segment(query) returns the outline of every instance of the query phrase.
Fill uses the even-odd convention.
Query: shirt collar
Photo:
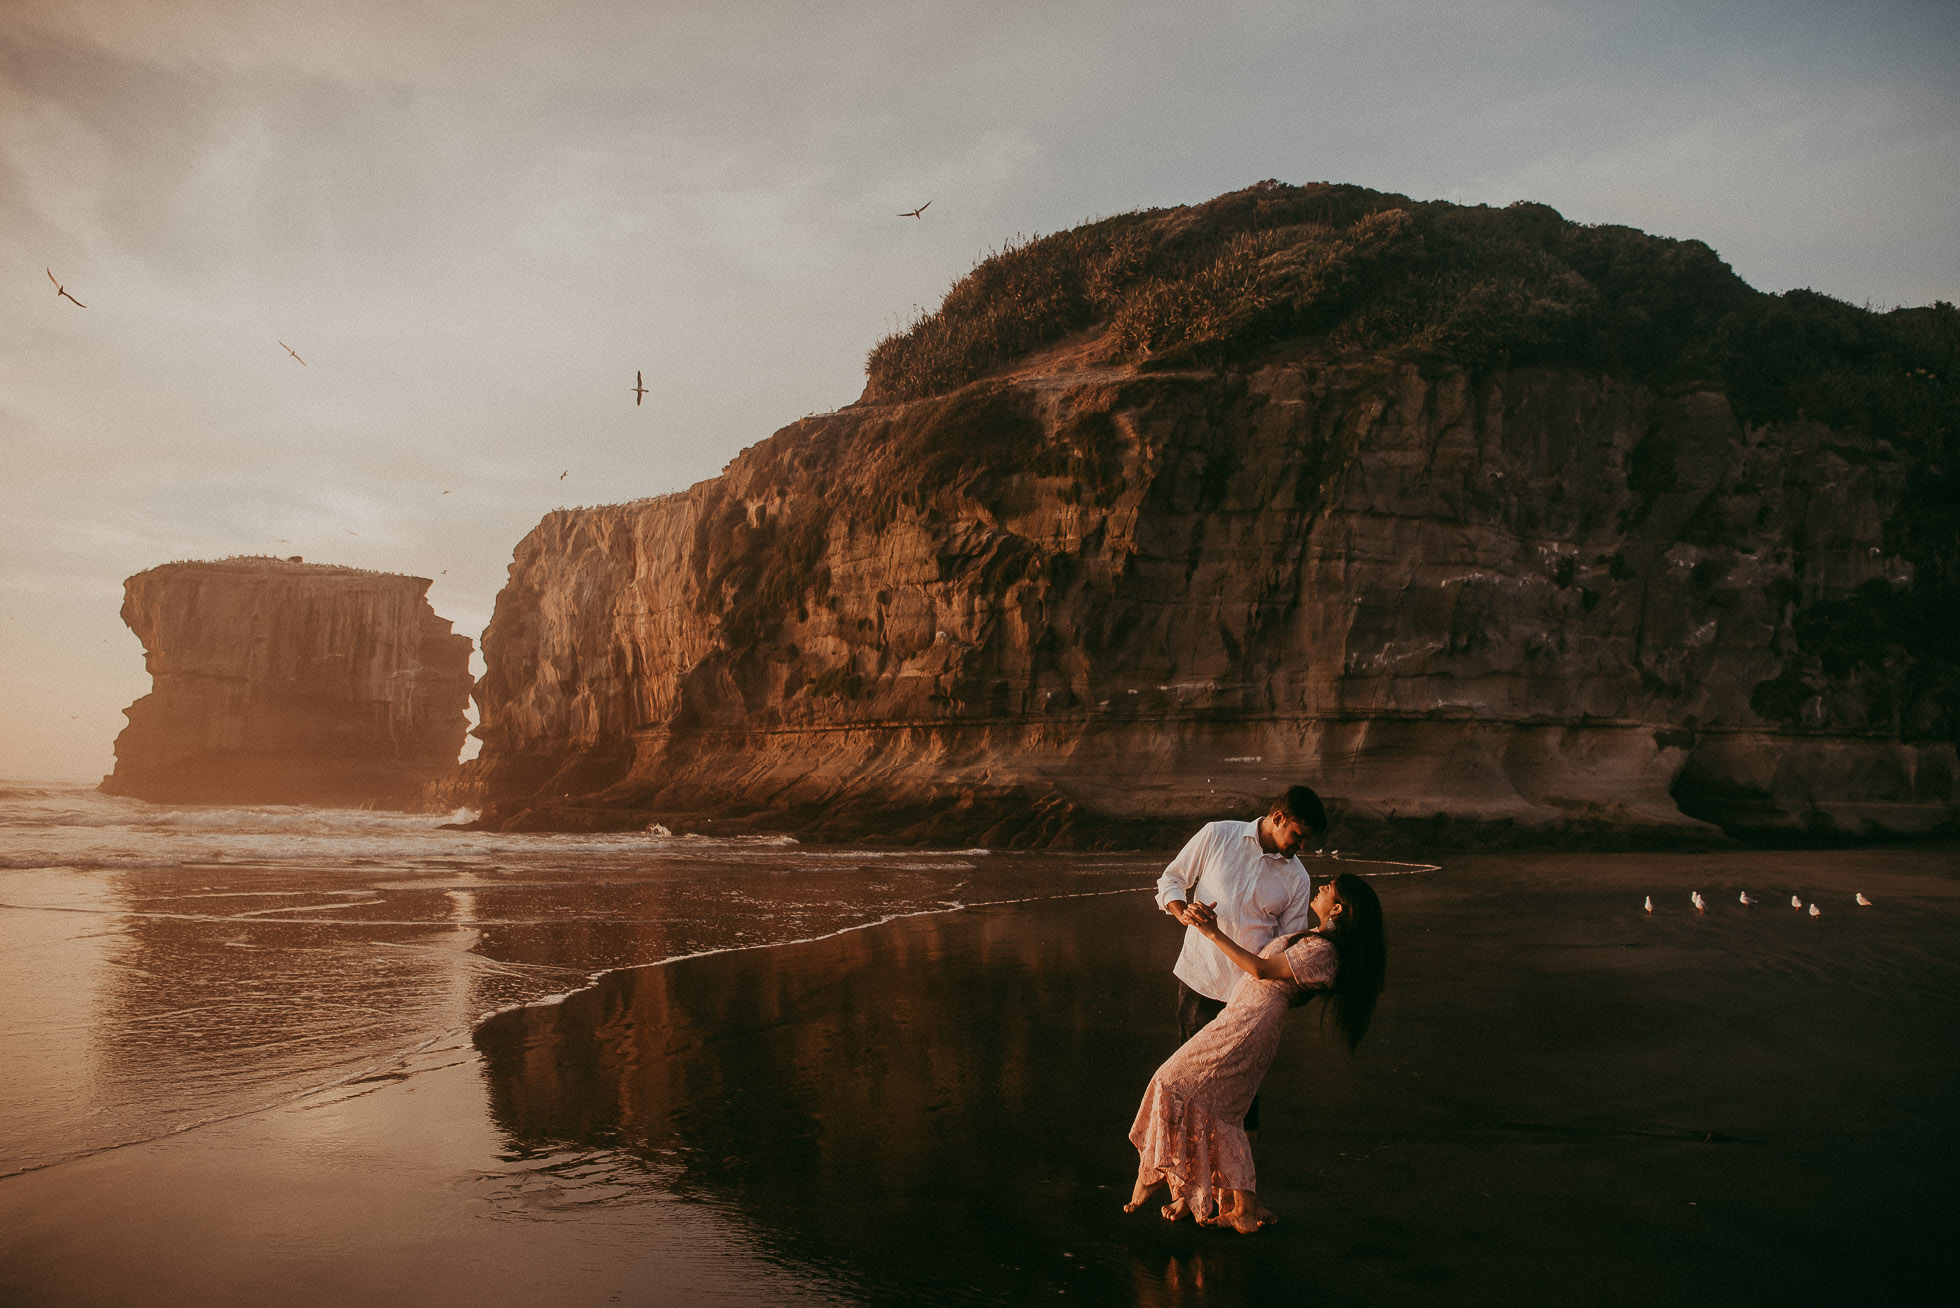
[[[1260,822],[1264,819],[1256,818],[1245,824],[1242,835],[1243,839],[1251,840],[1255,845],[1260,856],[1282,862],[1291,861],[1288,857],[1266,851],[1259,841],[1258,833]]]

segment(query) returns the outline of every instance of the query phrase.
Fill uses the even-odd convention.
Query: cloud
[[[1,576],[60,578],[81,613],[142,567],[185,555],[271,550],[439,575],[456,613],[489,613],[513,543],[561,501],[631,498],[683,487],[797,415],[854,398],[868,348],[1005,240],[1133,208],[1199,201],[1259,179],[1354,181],[1427,198],[1546,201],[1583,220],[1624,222],[1709,241],[1751,279],[1885,301],[1960,297],[1954,159],[1960,10],[1932,5],[1339,2],[666,3],[614,0],[553,8],[500,0],[0,0],[0,251],[0,485],[16,512],[0,523]],[[53,265],[90,309],[55,301],[42,266]],[[39,667],[65,676],[61,636],[49,634]],[[653,393],[636,408],[627,389],[639,368]],[[895,217],[931,198],[924,222]]]

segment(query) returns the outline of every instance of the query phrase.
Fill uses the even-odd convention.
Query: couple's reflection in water
[[[641,1160],[648,1188],[722,1206],[748,1225],[769,1255],[872,1302],[1006,1302],[1064,1292],[1076,1302],[1180,1303],[1233,1295],[1244,1255],[1194,1230],[1121,1213],[1136,1157],[1124,1134],[1142,1087],[1170,1042],[1167,940],[1145,895],[1123,895],[917,918],[800,945],[739,951],[611,974],[561,1003],[502,1013],[479,1028],[494,1118],[519,1153],[602,1152]]]

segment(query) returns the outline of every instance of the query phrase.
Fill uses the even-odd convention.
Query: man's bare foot
[[[1279,1223],[1279,1215],[1260,1202],[1257,1206],[1257,1223],[1260,1228],[1274,1226]]]
[[[1261,1229],[1261,1222],[1252,1214],[1243,1210],[1220,1213],[1198,1219],[1199,1224],[1204,1226],[1228,1229],[1244,1234],[1251,1234]]]
[[[1277,1220],[1270,1212],[1258,1204],[1250,1192],[1230,1192],[1224,1199],[1215,1213],[1197,1219],[1201,1225],[1227,1228],[1243,1234],[1254,1233],[1267,1223],[1267,1219]]]

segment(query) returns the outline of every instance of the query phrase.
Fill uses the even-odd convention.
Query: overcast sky
[[[169,560],[267,553],[433,577],[434,608],[476,639],[520,537],[553,507],[613,502],[685,488],[788,421],[856,399],[867,351],[1001,242],[1136,208],[1195,202],[1258,180],[1341,181],[1467,203],[1547,202],[1571,218],[1705,240],[1758,288],[1808,287],[1879,308],[1960,296],[1960,4],[1739,3],[1343,2],[713,3],[390,0],[0,0],[0,777],[94,779],[110,769],[123,706],[149,689],[139,644],[118,618],[123,578]],[[57,298],[46,267],[88,308]]]

